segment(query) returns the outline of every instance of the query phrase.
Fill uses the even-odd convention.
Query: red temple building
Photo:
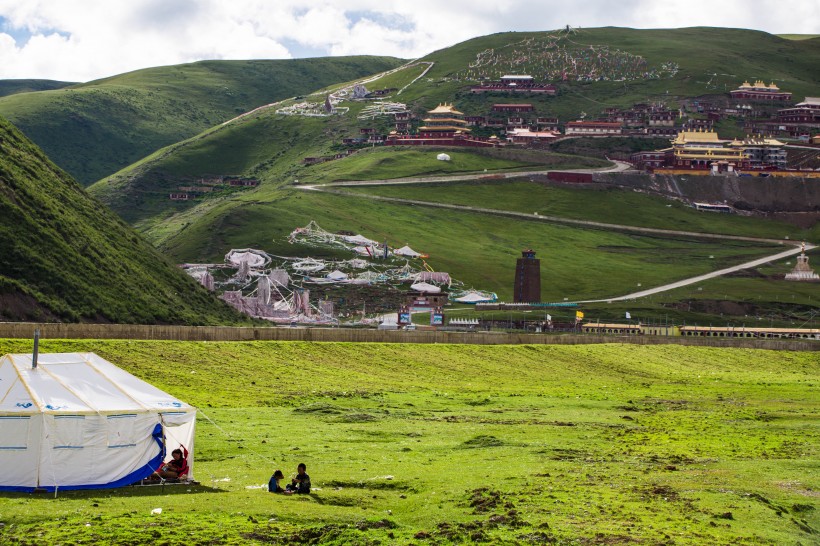
[[[793,93],[781,91],[773,82],[767,86],[763,81],[759,80],[752,84],[747,81],[740,85],[739,88],[730,92],[732,99],[742,99],[756,101],[790,101]]]
[[[820,98],[814,97],[806,97],[804,101],[797,104],[793,107],[782,109],[777,112],[777,118],[779,122],[790,123],[801,123],[820,124]]]
[[[495,104],[491,107],[493,112],[516,113],[528,113],[534,110],[532,104]]]
[[[566,123],[565,135],[592,136],[609,136],[622,134],[622,127],[621,123],[615,122],[589,121],[575,121]]]
[[[452,146],[488,147],[501,146],[501,141],[497,138],[481,138],[470,135],[471,130],[467,126],[468,122],[463,119],[463,113],[455,109],[454,105],[444,103],[427,112],[427,117],[423,119],[423,125],[418,128],[418,133],[414,135],[403,135],[392,132],[385,141],[385,145],[429,145]]]

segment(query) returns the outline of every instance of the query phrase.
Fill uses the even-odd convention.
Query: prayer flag
[[[576,319],[583,319],[584,317],[584,313],[581,311],[576,311]]]
[[[625,318],[627,319],[631,319],[631,315],[630,312],[627,311],[625,314]]]

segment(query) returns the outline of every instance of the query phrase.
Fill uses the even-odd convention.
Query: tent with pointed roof
[[[395,255],[397,255],[409,257],[414,258],[420,257],[421,253],[417,252],[410,247],[406,245],[405,246],[393,251]]]
[[[8,354],[0,359],[0,491],[17,491],[112,488],[130,484],[148,476],[170,457],[171,450],[183,444],[189,452],[188,463],[193,473],[193,444],[196,409],[92,353],[40,354],[34,368],[32,354]]]

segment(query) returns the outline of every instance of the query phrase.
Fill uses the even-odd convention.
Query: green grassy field
[[[44,340],[42,351],[93,351],[203,410],[197,425],[194,472],[202,485],[130,488],[106,491],[62,492],[58,495],[0,493],[0,541],[7,544],[407,544],[477,543],[587,545],[599,544],[754,545],[813,544],[820,532],[818,483],[820,403],[815,395],[820,369],[813,353],[655,346],[487,346],[275,343],[206,343]],[[272,496],[261,487],[278,467],[289,477],[298,462],[306,462],[314,489],[308,497]],[[27,340],[0,340],[0,353],[30,351]]]

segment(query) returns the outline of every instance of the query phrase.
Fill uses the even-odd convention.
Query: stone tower
[[[522,252],[522,257],[517,260],[516,266],[514,286],[514,302],[519,303],[535,303],[541,301],[540,260],[535,258],[535,253],[532,249],[527,249]]]

